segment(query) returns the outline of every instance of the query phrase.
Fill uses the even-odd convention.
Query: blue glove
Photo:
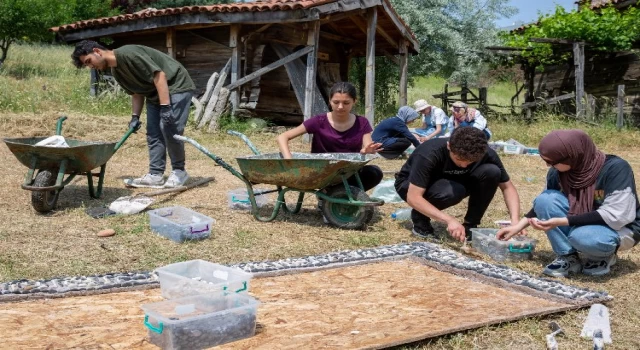
[[[132,115],[132,117],[128,125],[129,129],[133,129],[133,133],[137,133],[137,132],[140,128],[142,125],[142,124],[139,119],[139,116],[137,115]]]

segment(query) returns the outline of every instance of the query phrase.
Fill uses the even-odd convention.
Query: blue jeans
[[[602,258],[607,257],[615,253],[620,241],[618,233],[606,225],[586,225],[584,226],[559,226],[547,231],[546,233],[554,252],[558,255],[565,255],[580,252],[591,257]],[[534,201],[534,210],[539,220],[546,220],[552,218],[561,218],[567,216],[569,209],[569,203],[568,199],[562,192],[555,190],[544,190]]]
[[[189,109],[191,102],[192,92],[183,92],[170,95],[171,106],[174,120],[170,123],[163,122],[160,117],[160,104],[146,102],[147,112],[147,122],[146,126],[149,155],[149,173],[154,174],[164,174],[166,166],[166,156],[168,152],[171,162],[172,170],[184,170],[185,164],[185,152],[184,143],[173,138],[174,134],[182,135],[189,115]]]
[[[417,128],[415,129],[415,133],[421,136],[428,136],[437,130],[436,129],[435,127],[429,127],[425,129],[421,128]],[[440,132],[435,137],[443,136],[446,132],[446,125],[443,125]]]

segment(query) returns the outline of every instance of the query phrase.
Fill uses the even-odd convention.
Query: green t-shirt
[[[155,72],[161,71],[165,73],[168,84],[170,94],[185,92],[195,90],[195,85],[183,65],[166,54],[149,47],[137,45],[126,45],[114,50],[117,66],[111,68],[112,75],[125,91],[129,94],[139,94],[145,96],[149,102],[155,103],[159,103],[157,91],[153,81]]]

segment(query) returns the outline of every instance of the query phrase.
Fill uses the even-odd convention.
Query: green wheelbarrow
[[[275,219],[281,207],[287,213],[298,213],[301,209],[305,193],[310,193],[323,200],[322,213],[330,225],[346,229],[364,229],[374,216],[374,207],[383,205],[384,201],[372,199],[365,192],[357,172],[375,157],[354,153],[325,153],[321,154],[293,153],[293,159],[283,159],[279,153],[261,154],[253,145],[246,136],[230,130],[229,133],[241,137],[256,155],[236,158],[241,171],[235,169],[219,157],[209,151],[194,140],[184,136],[174,135],[174,138],[191,144],[245,183],[253,215],[257,220],[267,222]],[[259,216],[255,195],[277,192],[278,197],[270,216]],[[292,210],[285,201],[285,194],[290,191],[299,192],[297,202]],[[254,193],[253,186],[259,184],[275,185],[276,189]],[[353,175],[357,177],[358,187],[347,184],[347,179]]]
[[[31,202],[34,209],[42,214],[55,209],[60,191],[78,175],[86,175],[91,198],[97,198],[101,196],[107,162],[133,132],[133,129],[129,129],[119,142],[93,142],[70,139],[64,139],[69,147],[55,147],[39,146],[35,144],[47,138],[43,137],[31,138],[5,138],[4,142],[20,162],[29,168],[21,188],[32,192]],[[61,135],[63,121],[68,117],[62,117],[57,120],[56,135]],[[93,184],[93,177],[98,177],[97,189]],[[90,171],[100,167],[100,172],[96,174]]]

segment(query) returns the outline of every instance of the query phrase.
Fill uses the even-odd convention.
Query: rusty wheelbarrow
[[[293,159],[283,159],[279,153],[261,154],[245,136],[239,133],[231,131],[228,133],[241,137],[256,155],[236,158],[241,171],[235,169],[219,157],[209,151],[194,140],[183,136],[175,135],[174,138],[191,144],[245,183],[253,215],[257,220],[267,222],[275,219],[281,207],[287,213],[296,213],[300,211],[305,193],[310,193],[323,200],[322,211],[329,224],[343,229],[362,229],[370,222],[374,214],[374,207],[383,205],[384,201],[372,199],[365,192],[357,172],[375,157],[354,153],[327,153],[321,154],[293,153]],[[255,195],[277,192],[278,197],[270,217],[259,216]],[[290,191],[299,192],[298,198],[294,209],[290,209],[285,202],[285,194]],[[276,189],[254,193],[253,186],[259,184],[275,185]],[[354,174],[356,177],[359,187],[349,185],[346,180]]]
[[[86,175],[91,198],[99,198],[102,193],[102,189],[107,162],[133,132],[133,129],[129,129],[119,142],[94,142],[71,139],[64,139],[69,147],[54,147],[40,146],[35,144],[47,138],[43,137],[29,138],[5,138],[4,142],[20,162],[29,168],[24,181],[21,187],[32,192],[31,202],[34,209],[39,212],[45,213],[55,209],[60,191],[78,175]],[[68,118],[63,116],[57,120],[56,135],[61,135],[63,121]],[[98,177],[97,189],[93,184],[93,177]],[[90,171],[100,167],[100,172],[96,174]],[[69,175],[64,178],[65,174]]]

